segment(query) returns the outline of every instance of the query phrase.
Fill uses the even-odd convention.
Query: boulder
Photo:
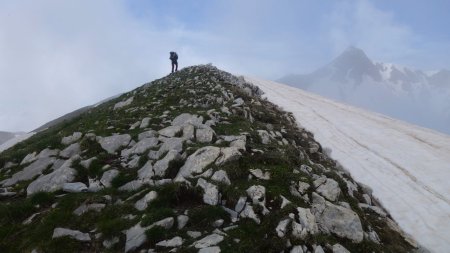
[[[141,139],[155,137],[157,133],[157,132],[153,130],[149,130],[144,132],[143,132],[138,135],[138,141],[143,140]]]
[[[218,170],[212,175],[211,180],[215,181],[219,183],[223,183],[227,185],[231,185],[231,183],[228,177],[226,172],[223,170]]]
[[[123,157],[127,157],[132,154],[139,154],[139,155],[144,153],[149,149],[155,147],[157,147],[159,142],[158,138],[154,137],[149,137],[151,138],[145,138],[139,141],[132,147],[128,149],[122,150],[121,155]]]
[[[182,127],[180,126],[171,126],[164,128],[158,131],[159,134],[166,137],[176,137],[178,135],[182,132]]]
[[[78,143],[73,143],[59,153],[59,157],[60,156],[64,158],[71,158],[72,156],[80,154],[81,152],[80,144]]]
[[[212,246],[214,246],[223,241],[224,237],[221,235],[219,235],[214,233],[212,234],[207,236],[193,243],[193,246],[198,249],[206,248]]]
[[[100,180],[101,184],[106,187],[111,187],[111,183],[113,179],[117,176],[118,176],[119,172],[117,169],[112,169],[103,173],[103,174]]]
[[[65,162],[61,167],[54,171],[46,175],[40,177],[28,185],[27,190],[27,196],[40,191],[49,192],[53,192],[61,189],[65,183],[72,182],[75,178],[76,170],[70,167],[72,164],[73,158]]]
[[[200,128],[197,129],[195,134],[196,140],[197,142],[204,143],[211,143],[215,134],[214,130],[210,127],[206,125],[201,125]]]
[[[344,247],[341,245],[337,243],[338,244],[334,244],[332,248],[333,253],[350,253],[350,251],[349,251]]]
[[[128,134],[124,134],[122,135],[116,135],[105,137],[97,137],[97,140],[103,149],[107,151],[108,153],[113,154],[120,148],[123,147],[127,146],[130,142],[132,137]]]
[[[139,127],[142,129],[142,128],[146,128],[148,127],[150,122],[150,118],[148,117],[146,117],[143,119],[142,120]]]
[[[200,249],[198,252],[199,253],[220,253],[221,251],[220,247],[216,246],[211,246],[213,247],[208,247]]]
[[[141,211],[145,210],[148,206],[149,203],[156,199],[158,195],[157,192],[153,191],[151,191],[148,193],[141,199],[136,202],[135,205],[134,205],[137,210]]]
[[[326,201],[320,196],[316,193],[313,193],[313,207],[311,211],[314,215],[318,224],[320,230],[326,233],[333,233],[340,237],[349,239],[357,243],[361,242],[364,238],[364,234],[359,216],[352,210],[341,206],[335,205],[330,202]]]
[[[181,215],[177,216],[177,219],[178,229],[180,229],[184,228],[187,223],[189,219],[189,217],[185,215]]]
[[[156,242],[156,246],[163,247],[170,247],[168,248],[178,247],[182,245],[183,243],[183,239],[181,237],[177,236],[169,240],[164,240],[157,243]]]
[[[80,132],[74,132],[71,136],[67,136],[62,138],[61,143],[64,145],[68,145],[78,141],[82,137],[82,133]]]
[[[219,166],[224,164],[228,162],[234,161],[240,158],[242,155],[238,148],[236,147],[227,147],[225,148],[221,148],[221,156],[216,160],[215,164]]]
[[[86,192],[88,191],[88,187],[83,183],[79,182],[75,182],[73,183],[65,183],[62,185],[62,189],[63,191],[73,193]]]
[[[187,178],[191,178],[194,174],[198,174],[202,173],[204,168],[211,164],[216,160],[220,153],[220,148],[211,146],[208,146],[201,148],[188,157],[184,165],[180,169],[175,179],[176,182],[180,182],[185,180]]]
[[[269,133],[265,130],[257,130],[258,133],[261,139],[261,143],[264,144],[269,144],[270,142],[270,138],[271,140]]]
[[[180,160],[181,158],[180,154],[175,150],[170,150],[163,159],[159,160],[153,165],[153,169],[154,173],[155,176],[164,177],[166,173],[166,171],[169,167],[170,163],[177,160]]]
[[[287,227],[291,220],[290,218],[286,218],[288,219],[281,220],[278,224],[275,230],[278,236],[278,237],[282,238],[285,237],[287,231]]]
[[[181,138],[165,138],[161,140],[163,141],[163,143],[160,148],[158,152],[159,154],[159,156],[171,150],[175,150],[179,152],[180,154],[183,150],[183,144],[184,140]]]
[[[304,253],[304,252],[301,246],[300,245],[296,245],[298,246],[294,246],[291,250],[290,253]]]
[[[127,99],[122,101],[115,104],[113,110],[116,110],[124,107],[129,105],[133,102],[134,98],[133,96]]]
[[[269,180],[270,178],[270,172],[264,172],[260,169],[251,169],[249,170],[252,175],[259,179],[265,180]]]
[[[34,161],[37,159],[37,152],[32,152],[34,153],[27,154],[23,159],[20,164],[21,165],[22,165],[33,162]]]
[[[204,190],[203,199],[204,203],[211,205],[217,205],[219,200],[219,192],[217,186],[206,181],[205,179],[201,178],[197,180],[197,186],[199,186]]]
[[[83,233],[79,231],[70,229],[57,227],[56,229],[55,227],[52,237],[52,239],[62,237],[67,236],[79,241],[85,241],[83,242],[90,241],[91,241],[91,239],[88,233]]]
[[[190,124],[190,125],[197,126],[201,125],[203,121],[203,117],[186,113],[182,113],[173,119],[172,124],[174,126],[182,126]]]
[[[101,203],[97,203],[87,204],[87,206],[84,202],[83,204],[73,211],[73,214],[80,216],[85,213],[89,211],[92,211],[99,212],[104,208],[106,207],[106,204]]]
[[[322,177],[314,181],[314,186],[318,188],[315,190],[327,199],[331,201],[336,201],[338,198],[341,192],[338,182],[330,178]]]
[[[20,171],[14,174],[11,178],[4,180],[1,182],[3,186],[11,186],[15,184],[20,181],[30,180],[34,178],[36,176],[42,174],[43,171],[53,164],[56,160],[55,158],[47,157],[36,160],[32,163]]]

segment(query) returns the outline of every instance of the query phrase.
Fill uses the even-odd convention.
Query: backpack
[[[173,60],[177,60],[178,58],[178,56],[176,52],[174,52],[172,58]]]

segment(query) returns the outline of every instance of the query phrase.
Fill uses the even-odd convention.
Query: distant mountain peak
[[[371,65],[373,65],[373,63],[368,57],[363,50],[360,49],[352,46],[350,46],[342,53],[336,58],[333,60],[332,64],[335,65],[339,65],[343,66],[352,67],[356,64]]]

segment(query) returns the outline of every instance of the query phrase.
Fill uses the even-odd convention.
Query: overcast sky
[[[0,0],[0,130],[11,131],[29,131],[61,115],[119,93],[131,90],[144,83],[166,75],[170,71],[169,51],[178,51],[180,67],[196,64],[212,63],[225,70],[238,74],[246,74],[269,79],[277,79],[288,73],[307,73],[325,64],[349,46],[355,46],[364,50],[374,61],[393,62],[416,68],[427,70],[450,68],[450,44],[449,19],[450,1],[444,0],[415,1],[405,0],[351,0],[347,1],[323,0],[225,0],[221,1],[195,0],[154,1],[140,0],[127,1],[123,0]]]

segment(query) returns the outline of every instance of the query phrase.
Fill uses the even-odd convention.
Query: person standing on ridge
[[[178,68],[178,64],[177,59],[178,61],[178,56],[176,52],[170,52],[170,56],[169,60],[170,58],[172,65],[172,73],[174,72],[174,68],[175,66],[175,70],[176,72]]]

